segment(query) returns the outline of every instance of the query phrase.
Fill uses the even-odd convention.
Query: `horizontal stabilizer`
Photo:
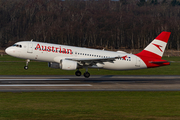
[[[170,62],[168,61],[152,61],[149,63],[158,64],[168,64],[169,66]]]

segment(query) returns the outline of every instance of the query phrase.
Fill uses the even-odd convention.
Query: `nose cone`
[[[10,49],[8,48],[5,49],[6,54],[9,54]]]
[[[8,55],[12,55],[13,51],[14,50],[10,47],[9,47],[5,49],[5,51]]]

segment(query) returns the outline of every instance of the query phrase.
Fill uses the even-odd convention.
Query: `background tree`
[[[180,38],[180,28],[179,24],[180,18],[180,8],[178,0],[121,0],[117,1],[105,0],[89,0],[91,1],[83,0],[64,0],[66,1],[58,0],[0,0],[0,47],[3,48],[13,44],[18,41],[25,40],[29,40],[33,39],[37,41],[41,41],[46,42],[63,44],[77,46],[81,46],[97,48],[114,49],[142,49],[150,42],[160,33],[163,31],[168,31],[173,32],[168,43],[168,49],[175,49],[179,50],[180,46],[179,40]]]

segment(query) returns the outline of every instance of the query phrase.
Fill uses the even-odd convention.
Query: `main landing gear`
[[[79,68],[75,73],[76,76],[81,76],[81,71],[80,73]]]
[[[28,68],[28,64],[30,61],[28,58],[26,61],[26,66],[24,66],[24,69],[27,70]]]
[[[90,74],[89,72],[85,72],[84,75],[84,77],[89,78]]]
[[[89,78],[90,74],[87,70],[87,68],[85,74],[84,72],[84,77],[87,78]],[[75,73],[76,76],[81,76],[81,71],[80,73],[79,68]]]

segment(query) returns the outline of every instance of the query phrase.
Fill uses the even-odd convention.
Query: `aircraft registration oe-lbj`
[[[108,69],[113,70],[130,70],[139,69],[152,68],[162,66],[170,65],[170,62],[161,59],[163,55],[165,48],[171,33],[169,32],[163,31],[143,50],[139,53],[135,54],[129,54],[125,52],[121,51],[110,51],[93,49],[78,47],[63,45],[47,43],[42,42],[30,41],[21,41],[16,43],[12,46],[6,48],[5,52],[9,55],[19,58],[26,59],[26,65],[24,69],[28,70],[28,62],[31,60],[43,61],[48,62],[48,66],[51,68],[59,68],[65,70],[77,70],[75,73],[76,76],[81,76],[81,72],[78,70],[85,67],[86,71],[83,76],[87,78],[91,75],[88,71],[88,68]]]

